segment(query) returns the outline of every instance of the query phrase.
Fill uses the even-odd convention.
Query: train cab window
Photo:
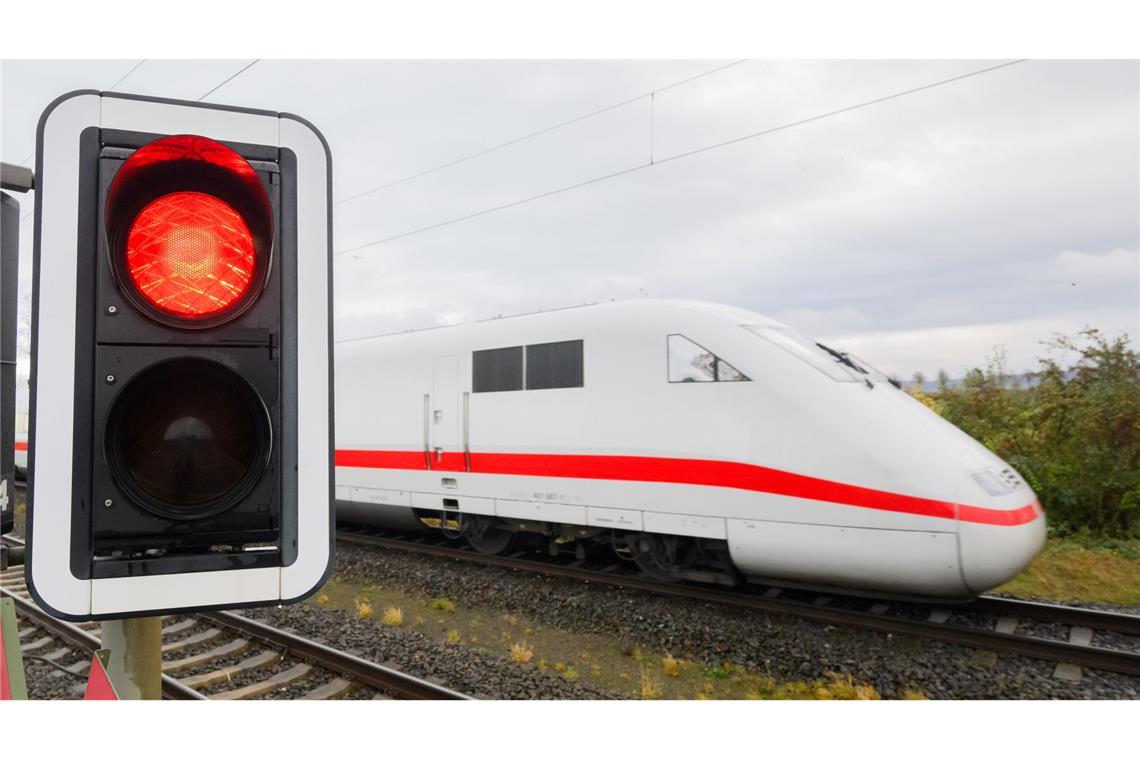
[[[508,391],[523,390],[523,346],[473,351],[473,393]]]
[[[578,340],[526,345],[525,368],[527,390],[583,387],[584,381],[583,356],[583,340]]]
[[[670,383],[685,382],[728,382],[749,381],[748,377],[730,364],[698,344],[681,335],[675,334],[668,336],[667,348],[668,352],[668,379]]]

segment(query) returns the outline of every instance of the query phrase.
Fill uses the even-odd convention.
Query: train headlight
[[[976,471],[970,473],[974,481],[991,496],[1003,496],[1012,493],[1012,489],[999,475],[994,469],[985,469]]]

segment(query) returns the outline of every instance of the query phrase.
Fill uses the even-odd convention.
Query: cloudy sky
[[[886,371],[903,376],[946,368],[954,377],[1003,345],[1012,370],[1032,369],[1048,335],[1093,327],[1140,336],[1140,66],[1135,62],[1026,62],[685,157],[695,150],[993,66],[1001,61],[872,62],[713,60],[706,61],[458,62],[258,62],[206,97],[207,101],[293,112],[311,119],[330,140],[334,163],[337,338],[347,338],[590,302],[651,297],[704,299],[750,308],[847,347]],[[38,115],[55,96],[79,87],[197,100],[251,61],[125,61],[3,63],[0,72],[0,154],[7,163],[30,163]],[[21,225],[21,290],[30,292],[31,216]],[[429,170],[620,103],[618,107],[436,171]],[[519,201],[629,169],[628,173],[523,203]],[[509,204],[505,209],[418,232],[425,228]]]

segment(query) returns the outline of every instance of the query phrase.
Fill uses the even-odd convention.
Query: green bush
[[[1040,370],[1021,379],[1006,374],[1004,352],[996,351],[984,368],[971,369],[958,387],[950,387],[944,373],[940,373],[940,390],[928,395],[913,391],[925,403],[1014,466],[1034,488],[1047,512],[1051,529],[1059,534],[1086,533],[1098,536],[1125,537],[1140,535],[1140,353],[1130,349],[1127,335],[1109,339],[1095,329],[1085,329],[1077,337],[1059,336],[1045,343],[1049,349],[1073,352],[1080,358],[1067,368],[1050,356],[1039,359]]]

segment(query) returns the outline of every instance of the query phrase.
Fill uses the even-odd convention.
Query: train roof
[[[613,320],[628,316],[639,320],[656,317],[676,317],[678,312],[687,312],[719,319],[736,324],[760,324],[778,326],[783,324],[751,310],[722,304],[693,300],[669,299],[638,299],[588,304],[492,318],[450,325],[443,325],[337,340],[337,344],[347,344],[434,332],[470,329],[506,323],[515,324],[524,321],[539,321],[551,324],[565,324],[568,320],[579,326],[589,326],[595,324],[612,324]]]

